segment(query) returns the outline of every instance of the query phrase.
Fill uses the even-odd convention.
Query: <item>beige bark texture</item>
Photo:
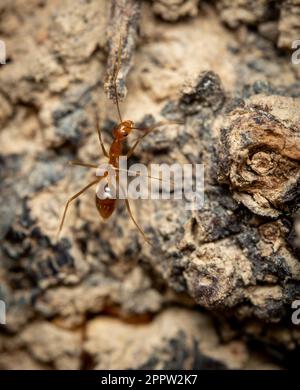
[[[0,66],[0,240],[0,297],[7,305],[7,324],[0,326],[0,369],[281,369],[298,365],[300,348],[300,327],[292,322],[292,302],[300,298],[300,219],[299,196],[300,160],[300,66],[291,62],[291,43],[300,37],[299,0],[266,1],[122,0],[29,0],[1,0],[0,5],[0,39],[6,43],[7,63]],[[135,227],[121,200],[112,218],[102,221],[95,206],[95,189],[90,189],[70,205],[63,230],[57,242],[56,233],[66,200],[94,179],[96,170],[68,165],[69,160],[80,160],[98,164],[105,159],[98,143],[95,112],[97,111],[106,147],[112,142],[112,131],[118,122],[113,82],[119,62],[117,92],[123,118],[133,120],[137,127],[148,128],[162,121],[170,121],[144,138],[131,160],[148,165],[152,163],[204,164],[205,200],[201,210],[187,210],[183,200],[131,200],[132,212],[154,246],[149,246]],[[136,137],[129,135],[126,147],[131,146]]]

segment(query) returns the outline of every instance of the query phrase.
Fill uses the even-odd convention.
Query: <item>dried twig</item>
[[[127,91],[125,83],[126,77],[132,65],[132,56],[135,48],[140,14],[141,3],[137,0],[116,0],[111,2],[110,9],[110,20],[108,26],[107,38],[108,44],[108,55],[107,70],[105,86],[105,91],[109,99],[116,99],[113,83],[118,62],[118,55],[120,44],[121,46],[121,58],[120,67],[117,79],[117,88],[118,98],[123,99],[126,95]]]

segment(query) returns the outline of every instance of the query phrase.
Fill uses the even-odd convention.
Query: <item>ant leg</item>
[[[142,136],[138,138],[131,148],[129,150],[126,156],[128,157],[126,158],[130,158],[134,152],[134,151],[139,144],[142,140],[144,138],[158,128],[165,125],[176,125],[185,124],[182,122],[159,122],[158,124],[149,129],[145,128],[139,128],[135,127],[132,129],[136,130],[145,131],[145,132]]]
[[[128,199],[125,199],[126,208],[127,208],[129,215],[131,219],[135,225],[136,227],[142,235],[145,241],[151,246],[153,246],[153,245],[147,237],[142,229],[138,224],[133,216]]]
[[[117,78],[120,70],[121,64],[122,48],[121,44],[122,40],[120,35],[118,51],[118,58],[115,71],[113,77],[113,84],[116,102],[117,109],[120,122],[122,122],[122,117],[119,105],[119,101],[117,87]]]
[[[96,121],[96,126],[99,140],[102,151],[105,157],[109,158],[109,155],[105,147],[103,142],[101,128],[99,122],[99,117],[97,111],[95,111]]]
[[[169,180],[172,184],[176,184],[175,183],[172,179],[168,180],[165,180],[159,177],[155,177],[150,175],[144,175],[139,172],[132,171],[124,169],[113,167],[111,168],[115,170],[115,171],[122,172],[126,172],[132,175],[137,176],[146,177],[150,179],[159,180],[157,181],[165,182],[163,181],[169,182]],[[80,164],[75,164],[78,165]],[[80,165],[82,165],[81,163]],[[84,166],[86,166],[85,164]]]
[[[130,158],[133,154],[136,148],[142,140],[143,139],[150,133],[155,129],[151,129],[147,131],[147,132],[137,139],[133,145],[129,150],[126,155],[127,158]]]
[[[98,165],[89,163],[85,163],[80,161],[71,160],[73,161],[69,161],[69,164],[72,165],[81,166],[90,168],[94,168],[97,169],[98,167]]]
[[[58,238],[63,226],[68,208],[70,203],[78,197],[89,188],[95,184],[101,179],[99,178],[90,183],[74,195],[70,198],[68,200],[65,206],[64,211],[58,231],[57,235],[57,239]]]
[[[130,158],[133,154],[135,150],[139,144],[142,140],[144,138],[154,130],[155,130],[157,126],[156,126],[152,129],[147,130],[147,132],[137,139],[135,142],[128,151],[126,155],[127,158]]]
[[[182,121],[160,121],[155,125],[149,128],[145,128],[133,127],[134,130],[147,131],[151,131],[162,126],[167,125],[183,125],[186,123]]]

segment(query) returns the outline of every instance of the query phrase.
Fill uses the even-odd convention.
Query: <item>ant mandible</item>
[[[117,79],[121,63],[121,38],[118,51],[118,59],[113,76],[113,85],[118,115],[119,119],[119,124],[113,129],[113,140],[108,153],[104,145],[100,128],[98,115],[96,113],[96,126],[101,149],[105,157],[107,158],[109,166],[116,172],[116,178],[118,182],[119,168],[119,157],[124,156],[130,158],[141,141],[150,133],[158,127],[167,123],[160,123],[149,129],[145,129],[134,127],[134,122],[130,120],[124,120],[122,119],[117,90]],[[95,201],[97,209],[101,217],[106,220],[112,215],[116,207],[117,200],[116,197],[111,196],[112,192],[108,182],[104,188],[105,194],[99,198],[96,192]],[[98,177],[74,195],[70,197],[66,203],[58,231],[58,237],[62,229],[68,208],[71,202],[77,198],[92,186],[97,184],[107,176],[107,172],[103,175]],[[126,154],[123,154],[123,143],[133,130],[140,130],[144,131],[144,134],[138,138]],[[125,198],[125,204],[130,217],[134,224],[148,244],[152,245],[142,229],[133,216],[128,198]],[[92,168],[98,168],[98,166],[94,164],[86,163],[79,161],[71,161],[70,164]],[[159,178],[155,178],[153,179],[162,180]],[[150,178],[154,177],[148,176]]]

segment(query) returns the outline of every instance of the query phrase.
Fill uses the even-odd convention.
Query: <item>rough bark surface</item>
[[[216,1],[214,7],[203,1],[156,0],[152,2],[91,0],[87,1],[16,0],[0,2],[0,38],[7,44],[8,62],[0,68],[0,239],[0,298],[7,303],[7,324],[0,329],[0,369],[41,369],[196,368],[278,369],[297,365],[300,348],[300,328],[291,321],[291,303],[300,297],[300,219],[299,196],[300,156],[300,66],[292,65],[290,52],[278,48],[291,49],[290,40],[299,39],[298,1]],[[122,48],[120,71],[117,82],[118,96],[126,99],[121,107],[124,118],[132,119],[143,128],[164,119],[184,124],[163,126],[145,138],[131,162],[153,163],[203,163],[205,167],[205,203],[201,210],[188,212],[183,201],[168,200],[132,202],[133,213],[155,246],[148,246],[130,221],[122,202],[113,217],[106,222],[101,221],[94,206],[94,194],[91,189],[70,206],[61,239],[54,239],[66,199],[92,180],[95,171],[67,165],[69,160],[82,160],[97,163],[103,159],[97,140],[94,110],[101,112],[101,124],[106,144],[112,141],[111,132],[117,121],[116,106],[103,94],[115,100],[112,84],[120,41]]]

